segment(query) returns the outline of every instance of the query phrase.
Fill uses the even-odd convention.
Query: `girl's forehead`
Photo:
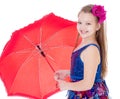
[[[81,20],[86,21],[91,21],[96,19],[96,17],[91,13],[89,13],[81,12],[78,17],[78,21],[79,20],[83,21]]]

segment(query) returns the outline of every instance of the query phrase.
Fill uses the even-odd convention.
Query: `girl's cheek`
[[[77,29],[78,33],[80,30],[80,26],[81,25],[77,24]]]

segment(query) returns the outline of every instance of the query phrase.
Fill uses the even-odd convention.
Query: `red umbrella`
[[[50,13],[39,20],[21,29],[16,31],[12,34],[11,38],[6,45],[3,50],[0,60],[0,71],[1,77],[5,85],[8,95],[17,95],[30,97],[38,99],[46,99],[46,98],[59,90],[56,86],[56,82],[54,79],[54,73],[56,70],[63,69],[69,69],[70,65],[70,56],[74,47],[76,40],[77,37],[76,22],[70,21],[57,16],[52,13]]]

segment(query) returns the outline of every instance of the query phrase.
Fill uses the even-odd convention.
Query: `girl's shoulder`
[[[100,56],[99,45],[95,44],[89,44],[82,47],[82,49],[84,49],[81,54],[80,57],[81,55],[82,60],[92,60],[90,59],[96,60],[96,59],[100,61]]]

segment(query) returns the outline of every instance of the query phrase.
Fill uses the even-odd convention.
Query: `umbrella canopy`
[[[17,95],[30,97],[38,99],[45,99],[59,90],[56,86],[56,82],[54,79],[54,72],[60,69],[69,69],[70,65],[70,60],[72,51],[75,45],[77,36],[78,34],[76,28],[76,22],[70,21],[55,15],[52,13],[50,13],[39,20],[19,30],[17,30],[12,34],[11,38],[7,43],[5,46],[1,55],[0,62],[0,72],[1,78],[3,81],[5,85],[8,95]]]

